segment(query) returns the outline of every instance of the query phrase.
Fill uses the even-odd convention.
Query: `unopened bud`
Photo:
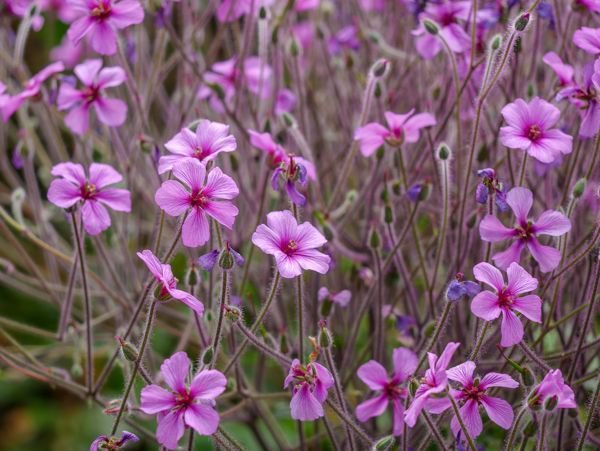
[[[515,29],[520,32],[524,31],[528,24],[530,20],[530,13],[528,12],[524,12],[526,13],[521,14],[516,20],[514,24]]]
[[[514,43],[513,48],[514,53],[518,54],[519,53],[522,51],[522,41],[521,36],[517,36]]]
[[[424,19],[423,21],[423,25],[427,32],[432,35],[437,35],[439,32],[439,26],[433,21],[429,19]]]
[[[475,225],[477,221],[477,216],[476,214],[472,214],[468,219],[466,224],[468,229],[472,229]]]
[[[426,337],[430,338],[433,334],[435,330],[436,326],[436,321],[431,321],[427,323],[424,328],[424,333]]]
[[[537,430],[537,426],[535,422],[534,421],[530,421],[525,427],[523,430],[523,435],[526,437],[532,437],[536,434]]]
[[[450,148],[444,143],[441,143],[438,148],[438,152],[437,153],[438,157],[442,162],[450,158],[451,152]]]
[[[331,345],[333,341],[331,334],[331,333],[327,327],[322,327],[319,332],[318,339],[319,346],[322,348],[329,348]]]
[[[580,198],[583,194],[585,190],[587,182],[586,178],[582,178],[578,180],[573,188],[572,192],[572,196],[577,199],[578,198]]]
[[[289,344],[287,339],[287,335],[284,333],[282,333],[280,337],[280,341],[279,345],[280,351],[284,354],[285,354],[289,353],[290,349],[289,348]]]
[[[323,233],[326,239],[329,241],[333,240],[334,236],[334,235],[333,231],[329,225],[325,224],[323,227]]]
[[[116,338],[119,342],[123,356],[129,361],[134,362],[137,360],[138,356],[138,352],[136,348],[130,343],[124,340],[120,337],[116,337]]]
[[[291,128],[295,127],[297,123],[294,117],[294,116],[287,112],[283,112],[282,117],[283,121],[286,127]]]
[[[391,206],[387,205],[386,205],[384,209],[384,222],[387,224],[392,224],[394,221],[394,215]]]
[[[379,248],[381,244],[381,240],[379,234],[376,229],[377,228],[373,228],[371,231],[369,241],[369,246],[373,249],[377,249]]]
[[[376,98],[380,98],[382,94],[382,88],[380,83],[376,83],[374,93],[374,97]]]
[[[228,304],[225,308],[225,316],[229,321],[234,323],[236,322],[240,319],[242,314],[241,310],[237,307],[229,305]]]
[[[502,37],[500,34],[496,34],[496,35],[492,37],[491,44],[490,44],[492,51],[495,51],[499,49],[502,43]]]
[[[185,277],[185,282],[187,286],[195,286],[199,283],[200,279],[200,275],[199,275],[197,266],[193,263],[188,270]]]
[[[522,385],[526,387],[530,387],[534,385],[535,383],[535,378],[533,374],[533,373],[529,367],[523,367],[523,368],[520,374]]]
[[[372,74],[375,78],[379,78],[383,77],[386,73],[388,69],[389,65],[389,61],[385,59],[381,59],[377,61],[376,61],[371,68],[371,72]]]
[[[261,8],[259,10],[259,19],[262,20],[267,19],[268,15],[267,9],[263,6],[261,6]]]
[[[414,397],[418,388],[420,384],[418,382],[415,378],[412,378],[409,383],[408,386],[411,397]]]
[[[232,254],[228,247],[225,247],[221,253],[220,257],[219,258],[219,267],[224,270],[229,270],[233,267],[235,262]]]
[[[395,443],[395,439],[394,436],[390,435],[385,437],[384,437],[375,442],[373,446],[373,450],[379,451],[382,450],[386,450],[390,448]]]
[[[546,399],[544,405],[544,409],[549,412],[554,410],[556,407],[558,403],[558,398],[557,396],[553,396]]]
[[[205,365],[209,365],[212,361],[214,354],[214,350],[212,346],[210,346],[203,352],[202,357],[202,363]]]
[[[321,304],[320,312],[321,316],[325,318],[329,317],[333,307],[333,303],[329,298],[325,298]]]
[[[385,150],[384,146],[381,146],[377,148],[376,153],[376,159],[378,160],[382,160],[385,154]]]
[[[219,84],[214,83],[210,83],[206,85],[216,94],[219,99],[224,100],[225,98],[225,93],[223,89]]]

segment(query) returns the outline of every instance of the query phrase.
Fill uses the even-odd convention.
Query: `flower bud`
[[[395,442],[395,439],[393,435],[389,435],[389,436],[384,437],[375,442],[373,446],[373,450],[379,451],[382,450],[386,450],[393,446]]]
[[[329,225],[325,224],[322,229],[325,237],[328,241],[330,241],[334,239],[334,235],[333,231]]]
[[[294,117],[294,116],[287,112],[282,113],[282,119],[284,123],[285,127],[292,128],[296,127],[297,123]]]
[[[378,161],[382,160],[385,154],[385,150],[384,146],[380,146],[376,151],[376,158]]]
[[[374,97],[376,98],[380,98],[382,94],[382,88],[380,83],[379,82],[375,84]]]
[[[241,310],[237,307],[230,305],[226,305],[225,308],[225,315],[226,319],[233,323],[237,322],[241,318],[242,314]]]
[[[220,100],[224,100],[225,98],[225,93],[223,89],[219,84],[215,83],[210,83],[206,85],[217,95],[217,96]]]
[[[287,335],[283,332],[280,336],[279,344],[279,348],[282,353],[285,354],[289,353],[290,349],[289,348],[289,344],[287,339]]]
[[[137,360],[138,356],[138,352],[137,350],[131,343],[127,342],[120,337],[117,336],[116,338],[119,342],[121,349],[122,352],[127,361],[135,362]]]
[[[535,383],[535,378],[533,374],[533,373],[529,367],[523,367],[521,373],[520,371],[520,376],[522,384],[526,387],[530,387],[534,385]]]
[[[379,78],[383,77],[386,73],[389,67],[389,61],[385,59],[379,59],[379,60],[375,62],[371,68],[370,72],[375,78]]]
[[[379,234],[376,229],[377,228],[373,227],[370,234],[369,242],[369,246],[373,249],[377,249],[379,248],[381,244],[381,240]]]
[[[387,205],[384,208],[384,222],[387,224],[392,224],[394,221],[394,215],[391,206]]]
[[[409,383],[408,386],[411,397],[414,397],[418,388],[420,384],[418,382],[415,378],[412,378]]]
[[[219,259],[219,267],[224,270],[230,270],[234,265],[234,258],[231,252],[230,251],[228,246],[226,246],[221,253]]]
[[[261,6],[259,10],[259,14],[258,16],[260,20],[264,20],[268,18],[268,13],[267,9],[263,6]]]
[[[530,395],[527,400],[528,406],[533,410],[537,411],[541,410],[540,396],[537,394],[535,390],[530,394]]]
[[[501,44],[502,44],[502,36],[499,34],[497,34],[493,36],[490,44],[490,46],[493,52],[499,49]]]
[[[330,348],[333,341],[331,334],[331,333],[327,327],[322,327],[319,332],[318,339],[319,346],[322,348]]]
[[[439,32],[439,26],[433,21],[429,19],[424,19],[423,21],[423,25],[427,32],[432,35],[437,35]]]
[[[202,363],[205,365],[209,365],[212,361],[214,354],[214,350],[212,346],[210,346],[203,352],[202,357]]]
[[[439,160],[444,161],[450,158],[451,153],[451,149],[445,143],[441,143],[438,148],[437,155],[439,159]]]
[[[549,412],[553,411],[556,407],[558,403],[558,398],[557,396],[554,396],[547,398],[544,403],[544,409]]]
[[[517,36],[514,43],[513,48],[514,53],[517,54],[521,52],[522,50],[522,41],[521,36]]]
[[[583,194],[584,193],[587,182],[586,178],[582,178],[578,180],[573,188],[572,193],[572,197],[578,199],[576,198],[580,198]]]
[[[522,14],[515,20],[514,27],[516,30],[521,32],[525,30],[530,20],[530,12],[526,12]]]
[[[333,307],[333,303],[330,298],[325,298],[321,304],[320,312],[321,316],[325,318],[329,317]]]
[[[185,278],[185,284],[188,286],[195,286],[199,283],[201,279],[198,270],[197,266],[194,264],[192,264],[186,273]]]
[[[401,183],[398,181],[396,181],[392,183],[392,191],[396,196],[400,196],[402,191],[401,187]]]
[[[466,224],[468,229],[472,229],[475,225],[477,221],[477,216],[476,214],[472,214],[468,219]]]
[[[425,325],[424,330],[424,335],[429,338],[432,336],[435,330],[436,326],[436,321],[430,321]]]

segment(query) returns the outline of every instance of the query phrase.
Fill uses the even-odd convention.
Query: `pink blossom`
[[[67,36],[65,36],[59,45],[53,48],[50,52],[50,59],[53,61],[59,61],[63,63],[66,68],[73,68],[80,60],[83,53],[84,45],[74,46]]]
[[[159,284],[158,298],[165,300],[171,298],[179,300],[193,310],[199,315],[203,315],[204,307],[202,303],[194,296],[182,290],[176,288],[178,280],[174,276],[170,265],[161,263],[157,257],[149,250],[145,250],[136,254],[146,265]]]
[[[542,381],[533,391],[529,398],[529,405],[533,407],[536,406],[543,405],[546,400],[553,397],[557,397],[557,408],[576,408],[577,406],[572,388],[565,383],[560,369],[556,369],[548,372]]]
[[[243,16],[251,13],[252,11],[255,14],[259,11],[260,7],[272,5],[275,0],[223,0],[217,10],[217,18],[219,22],[231,22],[236,20]]]
[[[515,215],[517,222],[513,228],[505,227],[497,217],[489,214],[484,217],[479,226],[480,235],[482,240],[490,242],[497,242],[509,239],[515,240],[506,250],[493,255],[493,259],[497,267],[504,270],[513,262],[519,262],[523,250],[526,246],[539,265],[541,272],[549,272],[558,266],[561,256],[560,252],[555,248],[541,244],[537,239],[538,235],[560,236],[568,232],[571,227],[570,220],[563,214],[557,211],[547,210],[540,215],[537,221],[530,220],[528,216],[533,204],[533,196],[531,190],[521,187],[515,187],[509,191],[506,197],[506,201]]]
[[[144,11],[138,0],[68,0],[68,4],[76,18],[72,23],[68,31],[68,37],[76,46],[84,36],[88,35],[93,50],[104,55],[114,55],[117,50],[117,30],[123,29],[131,25],[142,23],[144,16]]]
[[[596,55],[600,54],[600,29],[595,29],[588,27],[582,27],[576,31],[573,35],[573,43],[578,47],[592,55]]]
[[[494,292],[485,290],[476,295],[472,301],[471,310],[476,316],[487,321],[492,321],[502,315],[501,338],[501,346],[508,347],[519,343],[523,337],[523,325],[514,312],[520,313],[530,320],[541,324],[542,302],[539,296],[522,294],[536,290],[539,281],[534,278],[516,262],[511,263],[507,270],[508,284],[504,283],[503,275],[498,269],[487,263],[483,262],[476,265],[473,270],[474,275],[477,280],[486,284],[493,288]]]
[[[283,164],[287,165],[291,154],[282,146],[274,141],[272,136],[268,133],[262,133],[249,129],[247,130],[250,135],[250,141],[251,145],[264,152],[269,156],[269,167],[276,168]],[[316,173],[315,166],[309,161],[295,155],[294,158],[295,162],[305,167],[309,179],[316,180]]]
[[[549,52],[544,55],[543,60],[547,65],[551,67],[558,77],[559,78],[560,86],[569,86],[574,84],[573,75],[574,75],[574,71],[573,67],[563,62],[561,58],[554,52]]]
[[[427,409],[435,406],[438,398],[434,397],[444,392],[448,385],[448,380],[446,372],[448,366],[453,355],[460,344],[456,342],[449,342],[440,356],[429,352],[428,355],[429,368],[426,372],[421,384],[417,389],[412,402],[408,409],[404,413],[404,420],[409,427],[413,427],[416,423],[418,417],[423,409]]]
[[[291,211],[277,211],[267,214],[267,225],[260,224],[252,236],[252,242],[264,252],[275,257],[277,267],[282,277],[291,278],[301,275],[302,270],[311,270],[323,274],[328,273],[331,257],[316,250],[327,242],[324,236],[313,226],[307,222],[298,224]]]
[[[204,163],[215,159],[218,154],[222,152],[232,152],[236,150],[237,144],[235,137],[229,133],[229,126],[218,122],[213,122],[203,119],[198,122],[195,133],[188,128],[184,128],[165,144],[165,148],[173,154],[171,155],[162,156],[159,161],[158,172],[161,174],[172,169],[174,164],[187,158],[192,157]]]
[[[200,435],[211,435],[215,433],[220,421],[219,415],[215,408],[215,399],[226,390],[227,380],[221,372],[216,370],[202,370],[195,375],[188,386],[187,382],[190,368],[190,362],[186,352],[177,352],[161,364],[161,373],[169,389],[168,390],[154,384],[144,387],[141,392],[141,409],[145,414],[157,415],[158,426],[156,432],[156,437],[159,443],[169,449],[176,449],[186,427],[191,428]]]
[[[184,245],[188,247],[197,247],[206,243],[210,236],[210,226],[207,215],[230,230],[240,210],[230,201],[239,195],[239,190],[232,178],[226,175],[217,167],[213,168],[207,175],[205,166],[196,159],[192,158],[186,158],[173,166],[173,174],[180,182],[173,180],[164,181],[155,194],[155,202],[170,216],[179,216],[188,212],[182,228],[182,240]]]
[[[64,69],[64,65],[60,62],[50,64],[25,83],[23,91],[13,96],[7,96],[4,101],[1,109],[3,121],[6,122],[14,112],[18,110],[25,100],[35,98],[39,96],[44,81],[56,74],[62,72]]]
[[[372,360],[360,366],[357,372],[357,376],[372,390],[376,392],[376,396],[356,406],[356,416],[359,421],[364,422],[370,419],[381,415],[387,408],[389,403],[392,403],[393,421],[393,434],[397,436],[402,435],[404,422],[404,402],[409,392],[404,384],[417,368],[418,358],[414,352],[406,348],[399,347],[393,350],[393,360],[394,370],[392,376],[388,376],[384,367],[379,363]]]
[[[600,12],[600,0],[574,0],[573,3],[573,7],[574,9],[578,7],[587,9],[591,12]]]
[[[329,388],[333,386],[334,382],[333,378],[328,369],[316,362],[311,362],[303,366],[298,359],[293,359],[289,372],[284,382],[284,388],[292,387],[292,398],[290,403],[291,417],[296,420],[303,421],[312,421],[324,416],[323,404],[327,398]]]
[[[130,192],[124,189],[112,188],[105,187],[120,182],[123,178],[114,168],[106,164],[92,163],[89,169],[89,177],[86,177],[83,167],[79,164],[67,162],[58,164],[52,168],[51,174],[59,178],[52,181],[47,194],[48,200],[60,208],[70,208],[80,201],[84,230],[91,235],[96,235],[107,229],[111,224],[111,219],[103,204],[117,211],[131,212],[131,197]]]
[[[553,127],[558,121],[560,117],[560,111],[554,106],[542,99],[535,97],[528,104],[521,98],[507,105],[500,111],[507,124],[500,131],[500,142],[509,148],[525,150],[531,156],[544,163],[550,163],[560,154],[567,154],[572,152],[572,137]]]
[[[366,157],[371,156],[378,148],[386,143],[395,146],[401,145],[405,142],[412,143],[417,142],[420,136],[420,129],[426,127],[432,126],[436,124],[434,116],[428,113],[421,113],[414,115],[414,108],[405,114],[397,114],[387,111],[385,115],[388,128],[378,123],[369,123],[355,130],[354,139],[359,141],[361,153]]]
[[[327,287],[321,287],[318,291],[318,301],[321,302],[328,300],[342,307],[346,307],[350,303],[352,296],[351,290],[342,290],[338,292],[330,292]]]
[[[74,72],[83,84],[83,88],[79,90],[67,82],[63,82],[60,87],[57,102],[59,111],[71,109],[65,117],[65,124],[75,133],[81,135],[85,134],[89,127],[89,110],[93,106],[99,120],[106,125],[114,127],[122,125],[126,120],[127,106],[121,99],[107,98],[104,93],[104,89],[121,85],[126,79],[126,75],[123,69],[119,67],[107,67],[101,70],[102,66],[102,59],[86,60],[85,62],[75,67]]]

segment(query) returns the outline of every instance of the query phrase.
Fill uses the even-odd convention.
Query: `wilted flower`
[[[458,273],[454,279],[450,283],[446,291],[446,297],[448,301],[453,302],[457,302],[463,299],[470,299],[477,295],[481,290],[480,286],[476,283],[468,280],[464,280],[464,276],[462,273]]]
[[[497,208],[503,212],[508,210],[508,205],[506,202],[506,188],[502,182],[498,178],[495,170],[491,168],[486,168],[477,171],[477,175],[482,178],[482,182],[476,187],[476,199],[478,203],[486,205],[489,196],[493,194]]]
[[[334,381],[332,376],[328,369],[316,362],[311,362],[303,366],[298,359],[294,359],[292,363],[288,374],[284,382],[284,388],[291,386],[293,395],[290,403],[291,415],[293,419],[301,421],[310,421],[318,419],[324,415],[323,404],[327,398],[327,390],[334,385]]]
[[[101,450],[112,451],[118,451],[122,449],[129,441],[136,442],[140,440],[136,435],[132,433],[124,430],[120,437],[111,437],[104,435],[99,436],[91,443],[90,447],[90,451],[97,451]]]

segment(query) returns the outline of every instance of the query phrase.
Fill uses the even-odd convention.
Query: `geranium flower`
[[[407,397],[408,393],[405,383],[414,372],[418,364],[418,357],[412,350],[400,347],[393,350],[393,360],[394,372],[389,378],[386,371],[380,363],[372,360],[360,366],[357,372],[357,376],[372,390],[376,392],[376,396],[356,406],[356,416],[359,421],[364,422],[370,419],[381,415],[387,408],[390,402],[392,404],[393,420],[393,433],[396,437],[402,434],[404,423],[404,402]]]
[[[131,193],[125,189],[111,188],[106,187],[122,181],[122,177],[115,169],[106,164],[92,163],[89,169],[89,177],[86,177],[83,167],[79,164],[67,162],[54,166],[51,171],[52,175],[59,178],[52,181],[47,194],[48,200],[60,208],[69,208],[81,201],[81,210],[83,225],[86,232],[91,235],[96,235],[107,229],[111,224],[111,219],[103,204],[117,211],[131,212]]]
[[[350,290],[342,290],[338,292],[330,292],[327,287],[321,287],[318,291],[318,302],[324,302],[328,300],[342,307],[346,307],[351,300],[352,294]]]
[[[543,405],[546,400],[555,396],[557,401],[556,408],[577,408],[574,393],[571,387],[565,383],[560,369],[556,369],[548,372],[540,383],[533,391],[528,400],[528,405],[534,408]]]
[[[311,421],[324,416],[323,404],[327,398],[329,388],[333,386],[334,382],[333,378],[328,369],[316,362],[311,362],[303,366],[298,359],[294,359],[292,363],[288,374],[284,381],[284,388],[291,386],[293,395],[290,403],[291,417],[296,420],[303,421]]]
[[[498,209],[503,212],[508,210],[508,205],[506,202],[506,189],[503,183],[498,178],[495,170],[491,168],[487,168],[477,171],[477,175],[482,178],[482,182],[476,186],[476,201],[481,204],[485,205],[487,203],[489,195],[493,195]]]
[[[560,111],[555,107],[539,97],[535,97],[528,104],[522,99],[518,99],[504,107],[501,112],[507,125],[500,129],[500,140],[503,145],[513,149],[521,149],[528,152],[528,154],[543,163],[549,163],[555,160],[558,154],[567,154],[572,152],[572,137],[557,129],[552,128],[558,121],[560,117]]]
[[[57,102],[59,110],[72,110],[65,116],[65,124],[75,133],[81,135],[85,134],[89,127],[89,110],[93,107],[100,121],[109,126],[119,126],[123,124],[126,118],[127,106],[122,100],[107,98],[104,93],[104,89],[121,85],[126,79],[126,75],[123,69],[119,67],[107,67],[101,70],[103,60],[95,59],[86,61],[75,67],[74,72],[83,84],[83,89],[79,90],[67,82],[62,83],[59,90]]]
[[[298,224],[291,211],[277,211],[267,214],[267,225],[260,224],[252,236],[252,242],[264,252],[274,256],[279,272],[283,278],[292,278],[300,275],[303,270],[311,270],[323,274],[328,273],[331,257],[316,250],[327,242],[324,236],[313,226],[307,222]]]
[[[224,152],[231,152],[236,150],[237,144],[235,137],[229,133],[229,125],[202,119],[197,125],[195,133],[188,128],[184,128],[165,144],[165,148],[170,151],[173,155],[167,155],[160,157],[158,168],[159,175],[172,169],[174,164],[186,158],[195,158],[205,164],[209,161],[214,160],[219,153]]]
[[[155,202],[170,216],[179,216],[189,210],[189,214],[184,221],[182,229],[182,240],[184,245],[188,247],[197,247],[206,243],[210,236],[210,226],[207,215],[211,217],[226,228],[231,229],[239,212],[237,208],[230,200],[234,199],[239,193],[238,187],[231,177],[227,176],[217,167],[213,168],[206,176],[206,167],[196,159],[186,158],[174,165],[173,174],[180,182],[173,180],[164,181],[155,194]]]
[[[561,256],[560,252],[555,248],[541,244],[537,239],[538,235],[560,236],[568,232],[571,227],[570,220],[563,214],[557,211],[548,210],[542,213],[536,221],[530,220],[528,216],[533,203],[533,196],[530,190],[520,187],[515,187],[509,191],[506,197],[506,201],[515,215],[517,222],[513,228],[507,228],[494,216],[489,214],[484,217],[479,226],[480,235],[482,240],[492,242],[497,242],[509,239],[515,240],[508,249],[494,255],[493,260],[499,268],[505,270],[513,262],[519,262],[523,248],[527,247],[538,264],[542,272],[549,272],[558,266]]]
[[[90,446],[90,451],[106,450],[107,451],[118,451],[122,449],[128,442],[136,442],[140,440],[136,435],[132,433],[124,430],[120,437],[110,437],[105,435],[101,435],[92,442]]]
[[[554,52],[549,52],[544,55],[543,59],[544,63],[548,65],[555,72],[559,79],[560,86],[569,86],[574,84],[573,75],[574,75],[574,71],[573,67],[569,65],[564,63],[560,57]]]
[[[191,428],[200,435],[211,435],[215,433],[220,422],[219,414],[215,409],[215,399],[226,390],[227,380],[219,370],[202,370],[194,376],[189,385],[185,384],[189,376],[190,362],[186,352],[177,352],[161,364],[161,373],[170,391],[154,384],[144,387],[141,392],[141,402],[140,409],[147,414],[157,414],[158,426],[156,432],[156,437],[159,443],[169,449],[176,449],[186,427]]]
[[[582,27],[576,31],[573,35],[573,43],[578,47],[590,54],[594,56],[600,54],[600,29],[595,29],[588,27]]]
[[[70,39],[76,46],[84,36],[89,35],[89,41],[94,51],[104,55],[114,55],[117,50],[117,30],[123,29],[129,26],[143,22],[144,16],[144,11],[138,0],[68,0],[68,5],[76,18],[72,23],[67,34]]]
[[[256,15],[262,6],[269,6],[273,4],[275,0],[223,0],[217,10],[216,16],[218,21],[226,23],[234,21],[245,15],[249,14],[253,11]]]

